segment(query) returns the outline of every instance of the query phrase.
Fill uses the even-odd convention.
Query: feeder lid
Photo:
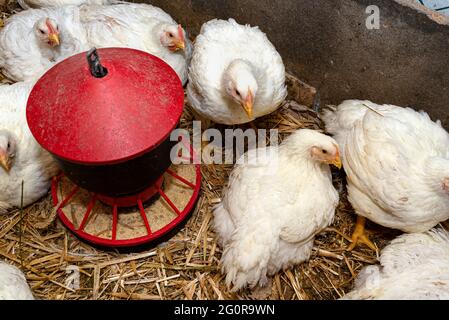
[[[180,79],[172,68],[159,58],[141,51],[125,48],[106,48],[82,53],[73,56],[57,64],[41,77],[30,93],[27,106],[27,119],[31,132],[42,147],[58,157],[72,162],[96,165],[118,163],[137,157],[153,149],[166,139],[177,125],[183,111],[184,93]]]

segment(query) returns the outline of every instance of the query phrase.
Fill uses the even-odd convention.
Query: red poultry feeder
[[[138,50],[119,48],[109,48],[89,51],[79,54],[66,59],[49,70],[35,85],[29,97],[27,107],[27,120],[31,131],[40,145],[55,157],[63,173],[54,179],[52,186],[53,203],[63,224],[81,238],[98,245],[115,247],[140,245],[154,240],[166,234],[184,221],[194,206],[199,194],[201,178],[199,165],[171,165],[170,152],[176,142],[170,141],[170,134],[177,126],[183,110],[184,94],[181,81],[171,67],[157,57]],[[192,158],[194,149],[190,148]]]

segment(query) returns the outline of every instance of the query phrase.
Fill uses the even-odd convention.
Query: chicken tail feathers
[[[328,105],[328,106],[324,107],[324,108],[321,113],[321,119],[324,121],[326,129],[327,132],[331,133],[335,132],[338,126],[337,125],[337,107]]]
[[[356,122],[362,120],[365,115],[367,111],[373,111],[382,116],[377,110],[377,105],[369,101],[365,100],[345,100],[337,107],[331,107],[324,110],[321,116],[322,119],[325,123],[326,131],[334,135],[342,131],[351,130]]]
[[[245,254],[234,247],[231,246],[226,249],[221,260],[222,267],[222,271],[226,276],[225,281],[227,286],[230,287],[232,292],[235,292],[247,286],[252,288],[258,285],[264,286],[268,281],[267,276],[267,268],[263,266],[263,264],[257,261],[258,254],[254,252],[249,252]]]
[[[230,242],[224,251],[221,261],[222,270],[226,275],[226,283],[228,287],[232,287],[232,291],[236,291],[246,286],[253,287],[257,285],[262,286],[266,285],[268,281],[267,274],[270,256],[273,249],[272,247],[276,241],[273,242],[274,235],[271,227],[263,228],[241,228],[236,230],[232,236]],[[264,225],[263,220],[259,224]]]
[[[213,227],[218,236],[218,243],[222,248],[226,245],[230,239],[235,229],[235,226],[229,213],[224,207],[223,202],[222,202],[215,206],[213,213],[214,217],[213,222]]]

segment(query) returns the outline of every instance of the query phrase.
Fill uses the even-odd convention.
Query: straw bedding
[[[202,165],[202,186],[201,195],[189,221],[174,237],[154,247],[125,252],[95,248],[73,236],[56,218],[50,195],[22,210],[18,209],[0,217],[0,258],[16,265],[22,269],[36,297],[42,299],[257,299],[337,299],[351,289],[354,278],[364,265],[376,263],[376,253],[361,244],[351,252],[346,251],[355,221],[355,215],[346,198],[344,176],[340,173],[334,173],[334,184],[340,192],[341,201],[333,224],[316,238],[312,256],[309,261],[275,276],[267,288],[231,293],[224,283],[224,278],[219,269],[221,250],[217,245],[215,234],[211,227],[212,207],[220,201],[221,192],[233,165]],[[257,120],[257,128],[278,128],[281,139],[298,128],[322,129],[322,123],[312,107],[316,101],[314,89],[289,75],[289,97],[282,107],[275,113]],[[380,249],[399,233],[368,222],[367,226],[371,238]],[[191,130],[194,117],[187,105],[180,126]],[[67,282],[73,269],[80,270],[79,289]],[[15,10],[14,5],[8,5],[0,14],[0,20]],[[9,80],[0,75],[0,82],[5,84]]]

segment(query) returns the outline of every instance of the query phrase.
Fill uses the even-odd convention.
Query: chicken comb
[[[48,29],[50,34],[57,34],[58,32],[58,31],[54,29],[52,25],[49,18],[47,18],[45,23]]]
[[[181,41],[183,42],[185,41],[184,36],[184,34],[183,29],[181,24],[178,24],[178,34]]]

